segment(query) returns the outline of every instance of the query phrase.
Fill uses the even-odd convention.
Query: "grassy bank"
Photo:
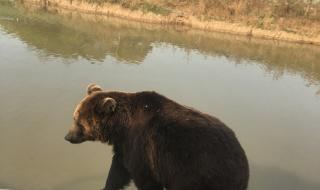
[[[216,19],[223,19],[221,20],[229,19],[233,20],[245,16],[256,17],[263,18],[261,17],[279,18],[284,17],[288,18],[312,20],[320,20],[320,1],[316,0],[82,0],[92,3],[100,4],[105,3],[115,3],[127,8],[131,8],[135,9],[139,8],[161,13],[161,10],[166,10],[168,11],[176,9],[189,9],[190,13],[200,16]]]
[[[320,34],[320,1],[316,0],[83,0],[92,3],[98,3],[96,4],[109,3],[119,4],[123,7],[135,10],[139,9],[146,12],[152,12],[156,14],[167,15],[174,12],[180,14],[192,15],[203,21],[208,21],[212,20],[221,21],[225,21],[233,23],[241,23],[245,25],[263,29],[274,30],[281,30],[292,33],[297,33],[310,36],[315,36]]]
[[[98,14],[111,15],[151,23],[163,23],[178,24],[200,29],[244,35],[255,37],[294,42],[315,44],[320,45],[320,0],[22,0],[25,2],[36,1],[45,2],[45,5],[63,7],[69,9]]]

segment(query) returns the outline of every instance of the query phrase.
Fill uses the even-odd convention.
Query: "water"
[[[155,90],[181,103],[211,114],[217,116],[234,130],[247,153],[251,168],[250,190],[313,190],[320,189],[320,48],[316,47],[273,42],[191,30],[187,28],[168,27],[135,23],[109,18],[86,15],[59,10],[44,11],[12,4],[1,1],[0,6],[0,166],[0,188],[9,188],[19,190],[46,190],[99,189],[103,186],[110,166],[111,148],[100,143],[84,143],[80,145],[71,145],[62,139],[72,123],[72,114],[75,106],[85,94],[85,87],[90,83],[96,83],[108,90],[118,90],[132,92],[144,90]],[[133,185],[128,189],[135,189]]]

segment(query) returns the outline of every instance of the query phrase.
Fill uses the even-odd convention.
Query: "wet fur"
[[[105,187],[106,190],[122,189],[132,179],[140,190],[159,190],[164,188],[171,190],[246,190],[249,174],[248,163],[245,154],[232,130],[216,118],[179,104],[165,97],[154,92],[125,93],[119,92],[95,92],[88,96],[81,104],[78,119],[80,123],[85,123],[91,128],[89,136],[113,146],[114,156]],[[110,97],[117,101],[117,106],[114,112],[106,114],[101,109],[101,99]]]

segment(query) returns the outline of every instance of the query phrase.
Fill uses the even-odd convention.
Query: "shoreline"
[[[166,16],[157,14],[150,12],[145,12],[138,10],[132,10],[124,8],[116,4],[104,3],[100,5],[86,2],[79,0],[20,0],[22,3],[33,4],[47,8],[57,8],[97,15],[110,16],[133,21],[152,24],[169,25],[177,25],[198,30],[207,31],[218,32],[255,38],[266,39],[276,41],[281,41],[302,44],[308,44],[320,46],[320,34],[315,37],[310,37],[298,34],[295,34],[284,31],[276,30],[267,30],[246,26],[236,23],[230,23],[222,21],[201,21],[194,16],[184,15],[181,13],[172,13]]]

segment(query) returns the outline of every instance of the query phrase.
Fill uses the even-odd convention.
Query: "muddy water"
[[[249,158],[251,170],[250,190],[315,190],[320,188],[320,47],[305,46],[242,38],[226,35],[189,30],[189,28],[164,27],[128,22],[110,18],[92,16],[58,10],[37,10],[0,1],[0,157],[0,187],[21,190],[46,190],[99,189],[103,187],[110,163],[112,153],[109,146],[98,143],[84,143],[80,145],[72,145],[64,141],[63,137],[72,123],[72,113],[75,106],[84,95],[86,85],[90,83],[98,83],[107,90],[118,90],[132,92],[144,90],[154,90],[184,104],[219,117],[236,132]],[[136,189],[133,185],[128,189]]]

